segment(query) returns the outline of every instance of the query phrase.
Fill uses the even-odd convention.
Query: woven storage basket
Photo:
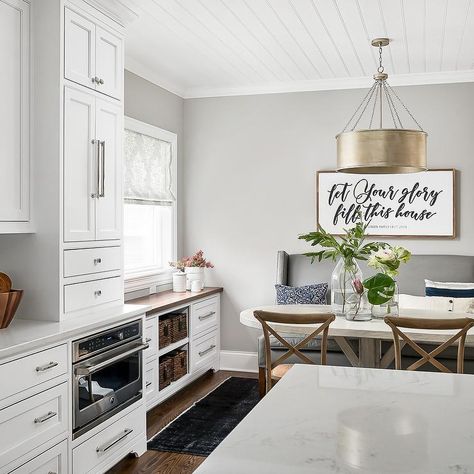
[[[187,350],[178,350],[172,353],[172,357],[171,358],[173,365],[172,377],[172,381],[175,381],[187,374]]]
[[[172,320],[168,317],[159,318],[159,350],[171,344],[172,340],[171,338],[172,332]]]
[[[171,342],[177,342],[184,339],[188,336],[187,323],[187,313],[178,313],[180,314],[175,314],[171,316],[172,323],[171,338]]]
[[[159,366],[159,391],[170,385],[173,375],[173,359],[167,356],[160,358]]]

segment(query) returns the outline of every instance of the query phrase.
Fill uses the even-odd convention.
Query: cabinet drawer
[[[217,325],[219,320],[219,302],[218,298],[211,299],[196,303],[192,307],[191,314],[193,337],[206,331]]]
[[[123,294],[123,286],[120,276],[114,278],[110,278],[88,282],[69,285],[64,285],[64,312],[67,313],[83,309],[90,308],[121,299]]]
[[[121,266],[121,247],[108,247],[104,248],[97,248],[73,250],[68,250],[64,251],[64,277],[68,277],[91,274],[116,270],[120,270]]]
[[[28,462],[11,472],[11,474],[67,474],[67,441],[65,440]]]
[[[0,365],[0,379],[1,383],[0,400],[6,399],[10,396],[37,385],[48,381],[67,373],[68,367],[67,345],[64,344]]]
[[[145,336],[145,343],[149,344],[149,348],[144,351],[144,355],[145,359],[155,356],[157,354],[158,346],[158,322],[157,317],[153,317],[146,320],[144,332]]]
[[[145,386],[146,400],[148,405],[148,401],[153,400],[157,396],[158,392],[158,361],[155,359],[145,364]]]
[[[214,361],[218,356],[218,331],[216,330],[197,339],[192,343],[192,363],[193,371],[197,371],[205,367],[211,367]]]
[[[145,432],[146,416],[143,407],[140,407],[93,436],[77,447],[73,451],[73,472],[83,474],[100,472],[99,465],[112,457],[118,460],[129,452],[128,443],[138,436],[145,436]]]
[[[33,396],[0,411],[0,454],[0,465],[5,465],[58,435],[66,433],[68,428],[67,392],[67,383],[65,382],[57,386]]]

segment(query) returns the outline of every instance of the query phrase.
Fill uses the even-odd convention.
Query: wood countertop
[[[128,303],[140,305],[146,305],[151,308],[145,313],[149,315],[169,309],[179,305],[184,304],[219,293],[223,291],[223,287],[205,287],[202,291],[195,293],[190,291],[182,292],[174,292],[170,290],[134,299],[126,302]]]

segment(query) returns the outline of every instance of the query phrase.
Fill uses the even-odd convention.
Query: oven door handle
[[[146,349],[149,347],[149,344],[144,343],[137,346],[131,349],[121,353],[115,356],[93,365],[89,366],[84,366],[80,365],[75,368],[75,374],[81,376],[87,376],[112,364],[124,358]]]

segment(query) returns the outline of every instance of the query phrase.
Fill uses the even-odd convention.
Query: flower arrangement
[[[393,299],[397,288],[395,278],[399,273],[400,265],[409,261],[411,254],[406,248],[399,246],[392,246],[384,242],[371,242],[365,243],[368,222],[364,223],[360,213],[354,227],[344,230],[345,234],[338,238],[329,234],[320,226],[313,232],[298,237],[314,246],[320,246],[320,250],[304,253],[313,260],[334,259],[340,258],[340,262],[333,273],[332,280],[331,293],[332,303],[336,313],[340,312],[345,313],[350,310],[357,314],[361,308],[362,299],[365,295],[369,303],[375,306],[383,305]],[[367,261],[368,266],[379,272],[373,276],[361,281],[361,273],[356,261],[358,260]],[[342,273],[339,277],[336,273],[338,266],[342,266]],[[333,298],[339,298],[339,303]],[[350,305],[353,299],[355,304]]]
[[[396,282],[394,279],[399,273],[399,268],[401,263],[406,263],[411,259],[411,254],[405,247],[386,245],[372,254],[367,263],[368,266],[379,271],[377,274],[364,280],[363,284],[367,291],[368,301],[374,305],[382,305],[388,302],[394,297],[396,289]]]
[[[205,259],[202,250],[198,250],[195,254],[189,257],[185,257],[175,262],[169,262],[169,265],[178,269],[179,270],[184,271],[184,269],[188,267],[209,268],[214,268],[213,264]]]

